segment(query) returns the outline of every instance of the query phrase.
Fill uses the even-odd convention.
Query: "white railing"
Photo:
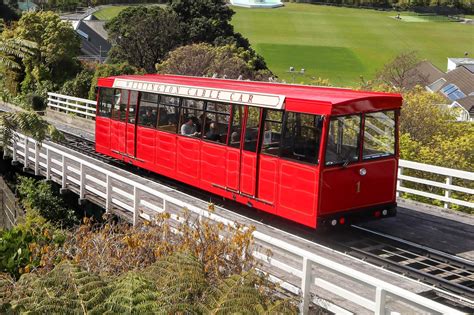
[[[432,199],[442,201],[445,208],[449,208],[450,203],[462,206],[474,208],[473,198],[471,196],[470,200],[462,200],[453,198],[451,194],[453,191],[474,195],[474,189],[453,185],[453,178],[458,178],[467,180],[472,182],[474,179],[474,173],[445,168],[431,165],[418,163],[405,160],[400,160],[398,173],[397,192],[397,196],[401,193],[407,193]],[[69,112],[89,117],[95,119],[96,102],[90,100],[53,93],[48,93],[48,107],[68,113]],[[404,170],[410,169],[428,172],[437,175],[441,175],[445,176],[445,181],[441,182],[405,175]],[[418,190],[404,186],[406,182],[418,183],[430,186],[429,190],[433,188],[439,188],[444,189],[444,195],[435,194],[428,191]]]
[[[48,92],[48,101],[47,106],[52,109],[69,114],[73,114],[82,117],[91,119],[95,119],[96,114],[96,102],[91,100],[69,96],[55,93]]]
[[[398,174],[397,193],[403,192],[436,200],[442,201],[444,204],[444,208],[449,208],[449,203],[467,207],[474,208],[474,189],[468,187],[473,187],[474,173],[470,172],[447,168],[425,164],[404,160],[400,160]],[[444,182],[437,181],[406,175],[404,170],[412,170],[426,172],[435,175],[441,176],[444,178]],[[407,182],[421,184],[429,186],[428,190],[440,188],[444,191],[443,195],[433,193],[406,187],[405,185]],[[457,199],[452,197],[452,191],[467,194],[470,196],[465,200]],[[464,180],[465,186],[453,185],[453,178]]]
[[[114,167],[56,144],[45,142],[40,145],[32,139],[20,135],[11,147],[13,160],[22,162],[24,167],[34,169],[35,174],[41,175],[60,184],[63,189],[69,189],[78,193],[80,201],[86,198],[102,204],[107,211],[121,211],[129,214],[134,224],[141,218],[149,221],[154,215],[165,211],[170,213],[172,219],[179,220],[179,211],[184,208],[188,209],[193,215],[207,218],[214,221],[234,225],[232,221],[218,214],[206,211],[206,203],[165,186],[145,180],[136,175]],[[257,226],[254,236],[253,254],[262,264],[261,270],[269,274],[274,281],[281,283],[282,287],[302,296],[301,313],[307,314],[310,301],[321,303],[321,299],[312,297],[325,291],[345,301],[349,301],[360,308],[378,314],[384,314],[388,311],[403,313],[418,313],[422,312],[450,314],[461,314],[463,313],[414,293],[320,256],[309,250],[307,243],[300,243],[297,247],[294,242],[305,242],[290,235],[277,232],[278,238],[261,232]],[[330,309],[338,313],[352,314],[351,312],[330,303],[326,303]],[[361,287],[367,288],[365,292]]]

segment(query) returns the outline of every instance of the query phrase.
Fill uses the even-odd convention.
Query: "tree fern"
[[[10,39],[0,39],[0,66],[2,65],[7,68],[12,69],[20,69],[21,65],[14,59],[18,58],[23,58],[34,55],[36,53],[37,43],[27,40],[15,38]]]
[[[158,302],[162,312],[169,313],[174,313],[178,312],[193,313],[197,311],[197,303],[200,299],[204,291],[207,287],[203,265],[193,256],[187,253],[181,253],[179,252],[164,258],[146,269],[143,274],[155,283],[159,295]]]
[[[206,303],[201,305],[203,312],[211,314],[232,314],[236,313],[243,314],[254,314],[258,313],[258,305],[262,305],[263,301],[261,294],[256,290],[256,278],[255,274],[246,272],[239,275],[234,275],[222,281],[218,286],[211,288],[207,294]]]
[[[160,309],[158,303],[158,295],[155,284],[136,272],[129,272],[115,281],[111,286],[112,292],[101,306],[96,310],[98,314],[148,314],[157,313]]]
[[[20,280],[18,285],[24,288],[25,292],[20,292],[17,300],[12,303],[14,310],[22,312],[27,312],[37,314],[93,314],[97,308],[108,295],[109,291],[107,284],[96,275],[87,272],[82,270],[68,261],[64,261],[54,268],[55,269],[47,275],[41,278],[34,278],[34,276],[24,275]]]

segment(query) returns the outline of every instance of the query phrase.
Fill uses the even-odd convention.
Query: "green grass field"
[[[304,76],[296,75],[294,79],[297,82],[308,82],[312,76],[327,78],[335,85],[357,85],[362,74],[367,80],[373,78],[375,72],[399,53],[410,50],[416,50],[421,58],[430,60],[442,70],[446,69],[447,57],[462,57],[465,51],[474,52],[474,26],[457,23],[444,18],[419,16],[401,12],[401,20],[394,19],[396,12],[381,12],[373,10],[341,8],[315,5],[286,3],[284,7],[276,9],[247,9],[234,7],[236,13],[232,22],[236,30],[249,39],[255,49],[263,55],[269,67],[278,75],[289,82],[293,82],[293,75],[287,72],[291,65],[297,70],[302,68],[306,70]]]
[[[110,6],[112,7],[107,7],[100,10],[94,13],[94,15],[97,19],[102,20],[109,20],[116,16],[124,9],[128,7],[129,6]]]
[[[432,16],[419,16],[415,14],[402,12],[400,21],[395,18],[397,12],[382,12],[373,10],[342,8],[304,4],[286,3],[284,7],[276,9],[249,9],[233,7],[236,13],[232,21],[235,29],[249,39],[254,49],[264,57],[270,69],[281,78],[289,82],[308,82],[313,77],[329,78],[333,85],[346,86],[357,86],[361,75],[366,79],[372,79],[376,71],[401,52],[416,50],[422,59],[428,59],[442,70],[446,69],[447,57],[462,57],[466,50],[474,56],[474,25],[461,24],[442,17]],[[95,13],[98,18],[109,20],[125,7],[113,6]],[[304,75],[294,75],[287,72],[291,65],[298,71],[302,68],[306,70]]]

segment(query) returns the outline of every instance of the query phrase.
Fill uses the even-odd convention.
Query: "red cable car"
[[[166,75],[131,75],[98,79],[99,88],[96,123],[96,151],[236,201],[314,228],[323,225],[332,226],[346,224],[361,219],[374,219],[396,215],[396,186],[398,162],[398,118],[402,100],[399,94],[364,92],[345,89]]]

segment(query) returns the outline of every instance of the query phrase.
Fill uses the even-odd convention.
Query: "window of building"
[[[230,104],[217,103],[211,102],[206,103],[206,109],[204,117],[203,126],[203,139],[219,143],[226,144],[229,127],[231,106]]]
[[[261,109],[256,107],[249,106],[248,111],[245,131],[244,140],[244,149],[247,151],[256,152],[257,148],[258,137],[260,121]]]
[[[202,132],[202,127],[204,115],[204,101],[200,100],[190,99],[183,99],[181,104],[180,121],[180,134],[183,135],[195,137],[199,137]]]
[[[156,128],[157,121],[158,115],[158,98],[159,98],[158,94],[148,93],[141,93],[140,103],[138,117],[138,125],[146,127]]]
[[[113,119],[125,122],[126,116],[127,107],[129,98],[129,92],[131,91],[125,90],[121,90],[117,89],[115,90],[114,99],[114,105],[112,113],[112,119]]]
[[[159,103],[158,118],[157,129],[160,130],[175,133],[177,132],[177,130],[179,119],[179,108],[180,98],[176,97],[167,96],[159,95]]]
[[[280,148],[281,137],[282,133],[283,113],[282,111],[274,110],[265,110],[265,116],[263,137],[262,146],[262,153],[278,156]]]
[[[395,111],[386,111],[382,112],[370,113],[365,115],[364,130],[363,155],[363,159],[370,159],[392,155],[395,153]]]
[[[346,116],[331,117],[325,157],[325,165],[346,164],[354,161],[358,161],[359,153],[359,149],[360,129],[361,119],[360,115],[350,115]]]
[[[100,94],[98,110],[97,115],[101,117],[103,117],[110,118],[112,113],[112,109],[114,102],[114,89],[108,88],[101,88],[100,90]]]
[[[240,148],[241,140],[241,135],[242,125],[244,114],[244,107],[241,105],[232,105],[232,121],[230,131],[229,146],[237,148]]]
[[[133,124],[137,123],[136,122],[136,115],[137,113],[136,108],[137,110],[139,92],[137,91],[131,91],[130,94],[128,110],[128,123]]]
[[[285,116],[285,126],[281,151],[281,157],[293,160],[301,161],[314,164],[318,163],[318,160],[323,119],[322,116],[301,113],[287,112]]]

